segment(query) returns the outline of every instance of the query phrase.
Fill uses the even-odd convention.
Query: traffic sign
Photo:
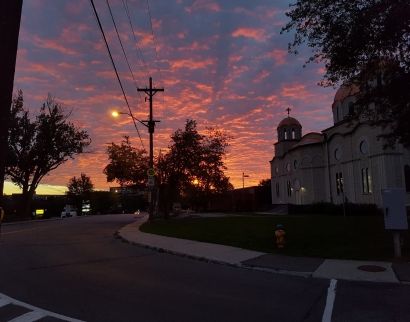
[[[149,168],[147,171],[148,176],[150,177],[154,177],[156,174],[156,172],[154,168]]]
[[[155,177],[148,177],[148,187],[154,187],[155,185]]]

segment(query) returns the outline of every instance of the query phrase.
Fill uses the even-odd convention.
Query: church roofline
[[[332,138],[338,135],[343,137],[346,136],[353,134],[360,126],[365,125],[370,126],[374,126],[377,124],[373,121],[369,120],[362,122],[360,122],[354,125],[350,131],[344,133],[340,133],[338,132],[334,133],[329,137],[328,137],[324,140],[329,141],[332,139]],[[325,132],[330,130],[344,123],[349,123],[346,121],[342,121],[337,124],[322,131],[323,134],[326,138],[327,134]]]

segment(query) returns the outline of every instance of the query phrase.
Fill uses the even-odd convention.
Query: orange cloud
[[[32,39],[32,43],[37,47],[48,49],[53,49],[69,55],[76,55],[77,53],[76,51],[60,43],[61,40],[49,39],[43,39],[36,35],[31,35]]]
[[[79,90],[83,91],[87,91],[87,92],[95,90],[96,87],[94,86],[89,86],[87,87],[75,87],[75,90],[79,91]]]
[[[260,41],[264,40],[265,36],[264,35],[265,31],[264,29],[246,28],[240,28],[235,31],[232,34],[233,37],[237,37],[242,36],[255,39],[255,40]]]
[[[284,58],[288,55],[288,51],[287,50],[283,50],[275,49],[273,52],[268,54],[268,57],[273,58],[275,61],[275,66],[282,65],[286,64],[286,58]]]
[[[281,94],[286,97],[289,97],[297,99],[305,99],[314,95],[306,90],[306,85],[298,84],[292,85],[294,84],[283,84],[282,87],[282,92]]]
[[[212,65],[214,64],[214,60],[210,58],[202,61],[198,61],[194,59],[184,60],[177,60],[169,62],[172,68],[178,69],[184,67],[186,67],[192,69],[206,68],[207,66]]]
[[[270,72],[264,70],[264,71],[261,72],[256,79],[253,80],[254,83],[260,83],[263,79],[271,74]]]

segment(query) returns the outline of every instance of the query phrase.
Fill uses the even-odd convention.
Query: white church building
[[[334,125],[318,133],[313,132],[302,136],[302,126],[298,120],[289,116],[282,120],[277,127],[278,140],[275,144],[275,155],[270,162],[271,170],[272,204],[306,204],[323,201],[339,204],[346,200],[353,203],[372,203],[382,208],[381,190],[388,188],[406,188],[406,205],[410,206],[410,151],[397,143],[395,149],[383,149],[383,142],[377,140],[377,136],[383,132],[381,127],[374,125],[372,121],[366,121],[351,125],[344,119],[352,108],[355,98],[348,89],[341,87],[336,93],[332,107]]]

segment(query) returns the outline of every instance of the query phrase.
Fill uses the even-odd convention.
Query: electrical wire
[[[155,50],[157,63],[158,70],[160,77],[160,81],[162,85],[163,83],[161,73],[160,67],[159,66],[159,62],[157,48],[155,43],[155,39],[153,29],[152,19],[151,16],[149,4],[149,0],[147,0],[147,6],[150,19],[151,28],[153,41]]]
[[[155,40],[153,28],[151,13],[150,14],[149,0],[147,0],[147,5],[150,21],[152,36],[155,50],[156,56],[157,66],[160,78],[160,82],[162,85],[162,87],[164,87],[163,80],[162,81],[162,76],[159,64],[158,54],[156,45]],[[164,105],[164,93],[163,95],[163,103]],[[164,106],[163,104],[162,107],[163,112],[164,110]]]
[[[138,90],[138,87],[133,73],[127,56],[117,28],[113,14],[108,0],[106,0],[107,5],[116,33],[122,49],[122,51],[126,61],[134,83],[135,86]],[[143,106],[144,104],[140,92],[138,92],[138,93]]]
[[[139,61],[142,74],[144,74],[143,67],[145,67],[146,72],[148,76],[147,78],[148,80],[151,76],[148,69],[146,64],[141,50],[138,44],[138,42],[136,38],[134,29],[132,23],[128,6],[128,3],[123,0],[122,0],[124,7],[130,26],[133,36],[137,51],[137,53],[138,61]],[[141,55],[141,60],[140,58]],[[147,88],[147,83],[146,86]]]
[[[142,147],[145,149],[144,145],[143,144],[142,139],[135,121],[135,119],[132,115],[131,109],[127,98],[122,84],[118,73],[107,41],[97,12],[93,0],[89,0],[90,3],[92,8],[98,25],[109,55],[115,72],[125,100],[134,123],[134,125],[136,129],[141,142]]]

